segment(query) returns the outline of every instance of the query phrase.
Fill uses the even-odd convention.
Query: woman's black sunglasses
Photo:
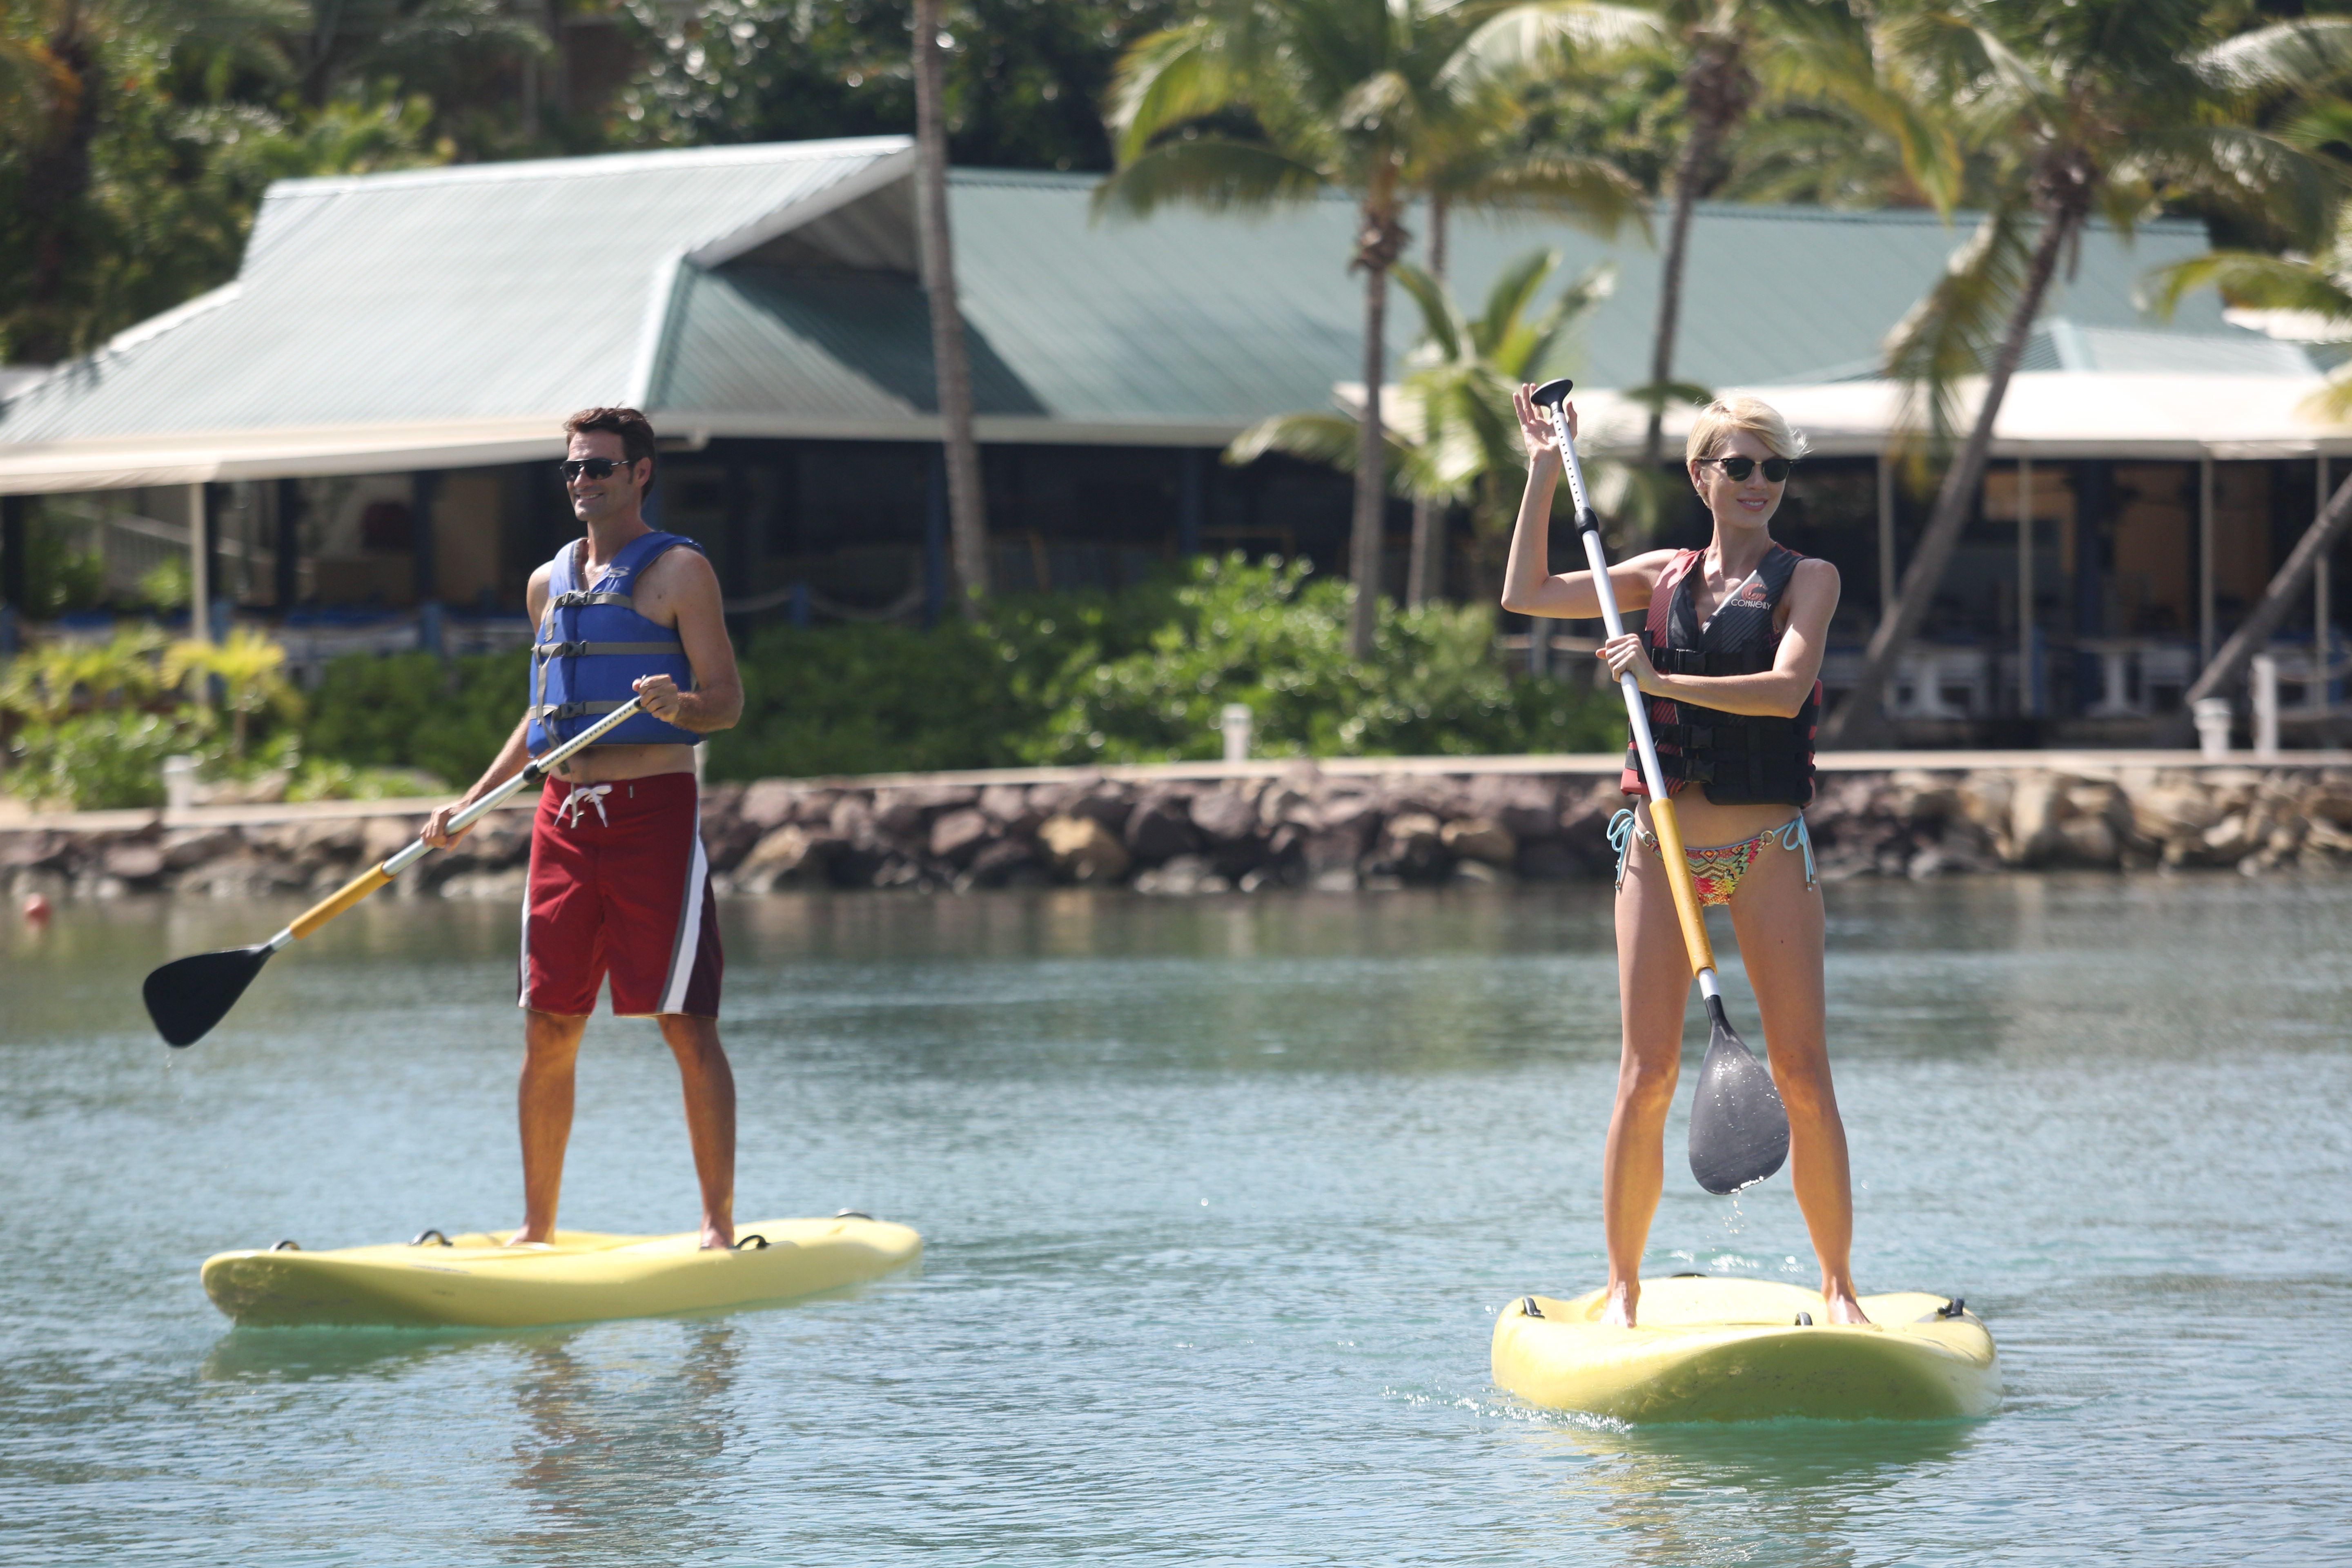
[[[626,460],[601,458],[568,459],[559,463],[559,471],[567,483],[584,476],[594,480],[604,480],[617,469],[631,466]]]
[[[1728,456],[1700,460],[1720,465],[1727,476],[1736,482],[1746,480],[1758,465],[1756,460],[1744,456]],[[1793,459],[1773,456],[1761,461],[1763,476],[1768,482],[1778,483],[1785,481],[1792,470]]]

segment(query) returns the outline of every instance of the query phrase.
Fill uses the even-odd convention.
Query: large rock
[[[742,821],[764,832],[778,827],[793,819],[802,789],[790,780],[759,780],[744,789],[736,805],[735,815]]]
[[[1048,879],[1037,847],[1028,840],[1018,838],[998,838],[988,843],[979,851],[959,882],[958,886],[990,888],[1012,885],[1041,883]]]
[[[1230,785],[1197,795],[1190,804],[1189,816],[1192,822],[1212,844],[1233,845],[1257,836],[1258,819],[1255,798],[1244,789]]]
[[[935,858],[961,867],[968,863],[997,831],[996,824],[980,808],[969,806],[945,812],[931,824],[929,841],[929,853]]]
[[[1445,849],[1459,859],[1473,861],[1504,870],[1513,867],[1518,847],[1515,836],[1495,822],[1483,818],[1470,818],[1446,822],[1441,831],[1441,842]]]
[[[1022,784],[989,784],[981,790],[977,808],[1011,834],[1024,836],[1031,834],[1048,813],[1030,803],[1031,790]]]
[[[243,841],[240,834],[235,826],[223,826],[176,829],[167,834],[161,846],[165,868],[173,871],[184,871],[236,851]],[[355,828],[343,824],[355,841],[358,836]]]
[[[831,857],[840,847],[840,841],[829,835],[820,835],[795,824],[787,824],[765,834],[739,864],[734,872],[735,885],[750,890],[766,891],[795,882],[818,879],[826,872]]]
[[[100,854],[100,867],[105,874],[131,884],[146,884],[159,879],[166,868],[164,851],[160,844],[150,840],[128,840],[111,843]]]
[[[1123,833],[1123,841],[1138,863],[1154,865],[1194,852],[1201,847],[1202,837],[1192,821],[1189,797],[1171,792],[1150,793],[1138,802],[1128,817]]]
[[[373,816],[365,819],[362,834],[361,855],[370,862],[379,862],[404,847],[416,837],[425,822],[424,816]]]
[[[1118,881],[1128,870],[1131,858],[1125,846],[1108,826],[1096,817],[1065,813],[1047,818],[1038,829],[1038,841],[1055,874],[1065,880],[1080,883],[1106,883]]]

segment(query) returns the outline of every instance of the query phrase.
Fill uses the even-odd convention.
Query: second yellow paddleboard
[[[2000,1402],[2001,1378],[1991,1337],[1980,1320],[1945,1296],[1911,1292],[1862,1297],[1869,1326],[1831,1327],[1819,1293],[1780,1282],[1704,1277],[1643,1280],[1635,1329],[1601,1324],[1603,1291],[1568,1300],[1526,1296],[1498,1312],[1490,1355],[1496,1383],[1536,1405],[1633,1421],[1738,1420],[1780,1417],[1920,1420],[1987,1415]]]
[[[332,1250],[239,1250],[215,1255],[203,1265],[202,1282],[214,1303],[240,1326],[344,1325],[517,1327],[600,1321],[776,1301],[861,1282],[910,1263],[922,1250],[919,1234],[903,1226],[847,1214],[832,1219],[782,1219],[740,1225],[738,1251],[702,1251],[696,1232],[655,1237],[559,1231],[549,1246],[507,1247],[499,1237],[483,1234]],[[766,1247],[739,1245],[751,1236],[764,1238]]]

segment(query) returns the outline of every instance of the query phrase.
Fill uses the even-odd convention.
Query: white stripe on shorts
[[[708,877],[707,857],[699,834],[699,800],[698,790],[685,896],[669,968],[664,983],[657,1012],[664,1014],[683,1013],[698,955],[703,898]]]

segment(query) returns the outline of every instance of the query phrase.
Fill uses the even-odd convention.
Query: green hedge
[[[979,620],[950,619],[928,631],[893,623],[760,627],[738,649],[747,698],[741,723],[709,742],[709,775],[725,780],[1049,763],[1202,759],[1220,754],[1219,710],[1235,700],[1253,708],[1260,755],[1468,754],[1603,749],[1620,742],[1621,711],[1613,697],[1577,684],[1511,679],[1494,653],[1494,613],[1484,607],[1381,608],[1373,657],[1360,663],[1346,655],[1347,584],[1292,564],[1231,558],[1196,560],[1182,579],[1118,592],[1003,596]],[[314,762],[422,768],[458,784],[476,777],[509,734],[524,701],[527,657],[519,653],[438,661],[427,655],[354,656],[335,661],[310,701],[302,750]]]

